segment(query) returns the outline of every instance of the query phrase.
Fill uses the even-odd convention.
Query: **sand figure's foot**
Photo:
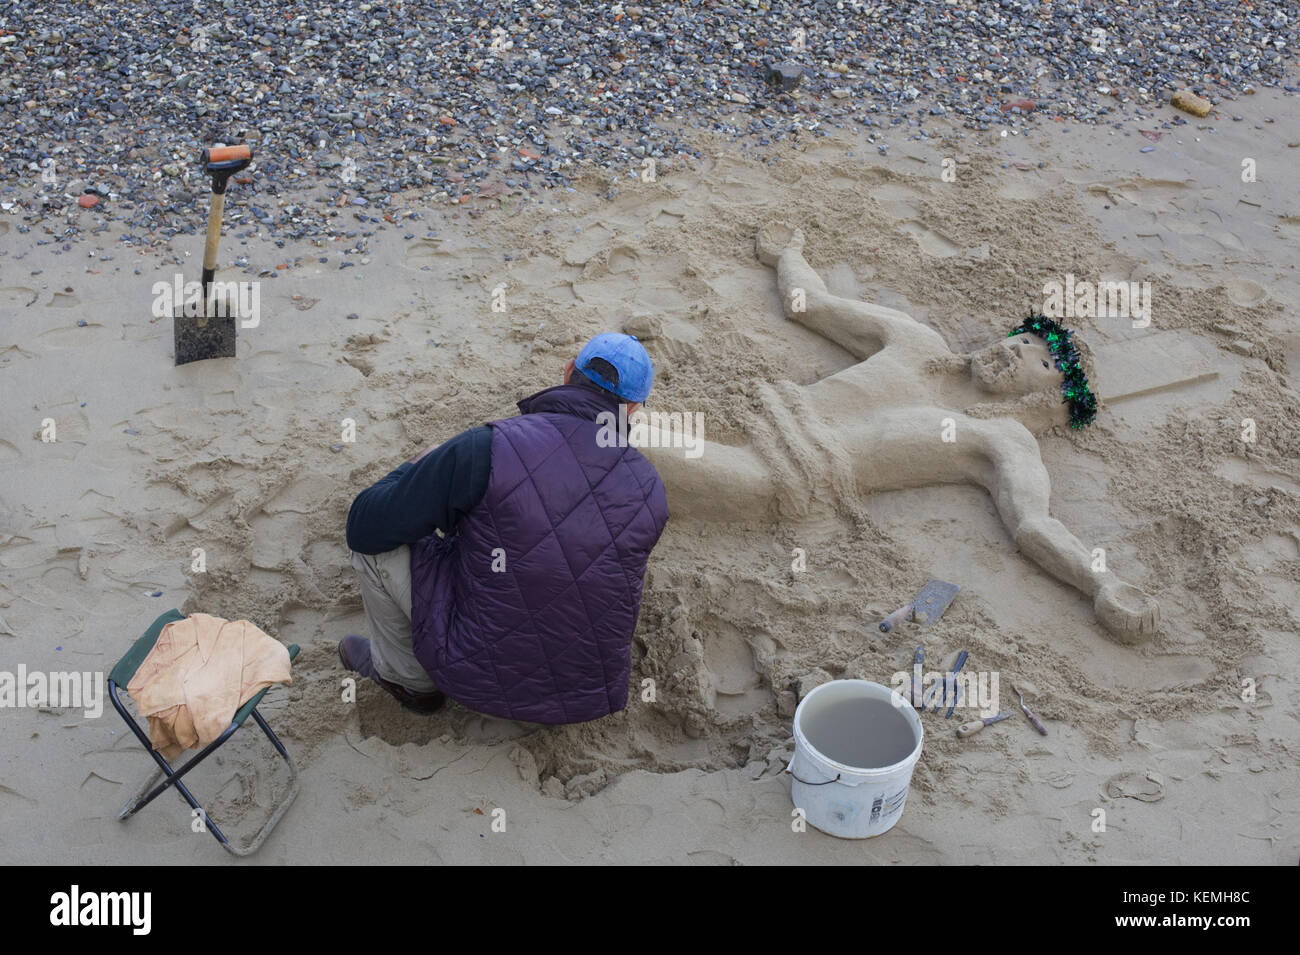
[[[1158,631],[1160,623],[1160,610],[1156,600],[1138,588],[1122,581],[1114,581],[1103,586],[1094,599],[1094,608],[1097,618],[1110,633],[1125,643],[1137,643]]]
[[[756,235],[756,255],[763,264],[774,267],[784,252],[792,249],[801,252],[805,239],[801,230],[777,223],[762,227]]]

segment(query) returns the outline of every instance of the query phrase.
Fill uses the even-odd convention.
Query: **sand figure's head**
[[[970,370],[972,378],[983,390],[1000,395],[1025,395],[1046,390],[1060,391],[1062,377],[1045,342],[1030,333],[1022,333],[1009,338],[1004,338],[970,355]]]
[[[1046,342],[1036,334],[1021,332],[971,353],[965,358],[971,380],[982,390],[999,398],[979,406],[980,411],[967,410],[980,418],[999,414],[1015,417],[1036,433],[1049,427],[1072,423],[1071,405],[1063,399],[1062,387],[1065,379]],[[1093,359],[1089,348],[1077,335],[1070,338],[1085,376],[1092,377]]]

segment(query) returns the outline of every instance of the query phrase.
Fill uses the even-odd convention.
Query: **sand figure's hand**
[[[790,248],[801,252],[806,238],[801,230],[780,224],[771,224],[760,229],[756,236],[756,255],[762,263],[769,266],[775,266],[783,253]]]
[[[1126,643],[1137,643],[1158,631],[1160,624],[1160,609],[1156,600],[1138,588],[1122,581],[1113,581],[1103,586],[1094,599],[1094,609],[1098,619],[1113,636]]]

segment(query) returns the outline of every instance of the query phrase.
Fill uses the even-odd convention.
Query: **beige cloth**
[[[166,626],[126,688],[141,714],[148,718],[152,746],[170,761],[187,748],[205,746],[217,738],[230,724],[236,711],[259,691],[275,683],[291,683],[288,648],[245,619],[233,622],[198,612]]]

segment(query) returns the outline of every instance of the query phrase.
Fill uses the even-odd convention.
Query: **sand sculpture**
[[[1021,552],[1048,573],[1091,597],[1098,621],[1120,640],[1136,642],[1160,628],[1157,600],[1112,573],[1107,563],[1049,514],[1049,481],[1034,434],[1071,421],[1061,394],[1062,378],[1045,343],[1029,334],[1005,338],[968,355],[954,354],[939,334],[900,311],[833,295],[803,257],[803,232],[774,225],[761,231],[756,240],[758,259],[775,268],[785,316],[845,348],[860,362],[803,388],[787,383],[762,386],[763,403],[775,422],[764,439],[737,446],[706,442],[691,455],[671,446],[643,448],[665,479],[673,516],[716,521],[745,521],[774,514],[779,521],[806,514],[811,500],[818,497],[842,508],[845,500],[872,492],[950,483],[970,483],[987,489],[1002,521]]]

